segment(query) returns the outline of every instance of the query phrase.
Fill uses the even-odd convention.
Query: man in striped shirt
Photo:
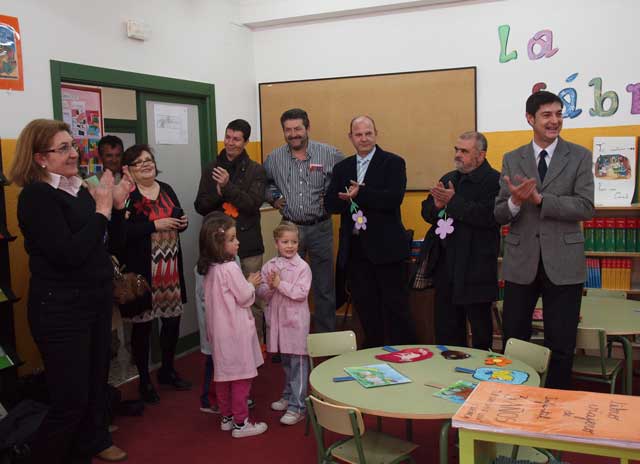
[[[326,210],[324,201],[334,165],[344,159],[344,155],[336,148],[309,139],[309,118],[304,110],[295,108],[284,112],[280,118],[286,143],[271,152],[264,163],[268,184],[266,196],[267,201],[280,210],[283,218],[296,224],[300,231],[299,254],[304,257],[308,252],[313,278],[312,285],[314,301],[314,324],[315,332],[329,332],[335,330],[335,314],[336,308],[333,263],[333,230],[331,218]]]

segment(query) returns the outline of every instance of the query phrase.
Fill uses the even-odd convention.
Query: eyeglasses
[[[63,154],[61,155],[69,154],[73,151],[77,152],[78,154],[80,149],[79,147],[76,143],[76,142],[69,143],[71,144],[66,143],[55,149],[51,149],[39,152],[43,154],[50,153],[54,153]]]
[[[151,158],[148,158],[140,160],[130,163],[130,166],[135,167],[141,167],[145,164],[149,164],[154,165],[155,163],[155,161]]]

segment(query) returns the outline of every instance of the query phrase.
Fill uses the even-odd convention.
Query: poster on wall
[[[22,56],[21,39],[18,18],[9,16],[0,15],[0,89],[24,91],[24,82]]]
[[[156,144],[184,145],[188,144],[188,107],[183,105],[153,104],[154,114]]]
[[[595,137],[593,155],[595,197],[594,201],[597,206],[623,206],[631,204],[634,196],[636,181],[637,157],[636,137]]]
[[[79,171],[82,178],[102,173],[102,167],[97,148],[98,142],[103,135],[102,94],[100,88],[96,87],[75,86],[62,83],[61,88],[63,120],[70,126],[72,136],[79,147]]]

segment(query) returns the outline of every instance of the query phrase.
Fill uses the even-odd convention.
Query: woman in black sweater
[[[124,205],[132,182],[126,174],[118,186],[114,186],[113,177],[107,170],[97,186],[87,189],[78,176],[78,151],[66,123],[40,118],[28,124],[20,134],[10,175],[13,182],[23,187],[18,200],[18,217],[31,272],[28,302],[28,316],[31,332],[42,357],[51,403],[49,411],[39,429],[32,447],[32,463],[90,463],[93,455],[112,461],[126,459],[126,453],[113,445],[105,421],[105,388],[107,384],[109,362],[113,267],[107,245],[120,246],[124,243]]]
[[[183,305],[187,301],[179,233],[186,229],[188,221],[172,188],[167,184],[156,180],[157,172],[155,158],[149,145],[140,144],[128,148],[123,155],[122,166],[127,166],[136,185],[132,192],[127,210],[126,230],[127,240],[125,249],[120,261],[125,264],[127,271],[143,275],[151,287],[151,292],[131,303],[120,306],[122,316],[133,322],[131,339],[132,353],[139,372],[139,391],[142,399],[148,403],[157,403],[160,399],[151,381],[149,370],[150,335],[153,319],[161,318],[160,342],[162,353],[161,366],[158,372],[158,382],[179,390],[190,390],[191,384],[180,377],[173,366]]]

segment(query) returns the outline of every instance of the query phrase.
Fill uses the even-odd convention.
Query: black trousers
[[[554,285],[547,276],[541,258],[537,274],[532,284],[524,285],[506,281],[503,311],[503,321],[504,341],[513,338],[529,341],[532,334],[532,318],[537,300],[541,295],[544,309],[544,343],[552,352],[546,383],[546,388],[569,389],[571,385],[571,374],[582,295],[583,284],[561,285]]]
[[[453,288],[449,282],[436,282],[434,319],[436,343],[444,345],[467,346],[466,327],[466,321],[469,320],[472,334],[472,347],[484,350],[491,348],[493,339],[493,328],[491,310],[492,302],[486,302],[462,305],[453,304]]]
[[[145,322],[139,322],[133,323],[131,339],[132,355],[135,361],[139,374],[139,382],[141,388],[151,382],[149,371],[150,341],[153,320]],[[161,318],[160,341],[162,355],[160,372],[170,374],[174,369],[174,361],[177,343],[179,338],[179,332],[181,316],[173,317]]]
[[[111,437],[107,430],[106,415],[106,390],[110,358],[111,323],[112,305],[112,282],[81,288],[31,281],[28,304],[28,318],[32,334],[42,356],[51,406],[36,435],[32,448],[32,463],[48,463],[52,464],[85,463],[90,464],[92,456],[112,445]]]
[[[405,263],[374,264],[366,257],[359,237],[353,236],[351,242],[350,254],[347,273],[349,286],[353,302],[365,334],[364,348],[376,347],[387,345],[411,344],[416,342],[415,328],[410,316],[409,307],[409,294]]]

